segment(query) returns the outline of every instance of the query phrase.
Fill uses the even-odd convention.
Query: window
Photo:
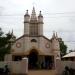
[[[31,42],[37,42],[37,40],[36,39],[32,39]]]
[[[31,24],[30,27],[30,35],[38,35],[38,24]]]

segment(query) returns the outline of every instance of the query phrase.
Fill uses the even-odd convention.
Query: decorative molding
[[[17,42],[16,45],[17,48],[20,48],[21,47],[21,43],[19,42]]]

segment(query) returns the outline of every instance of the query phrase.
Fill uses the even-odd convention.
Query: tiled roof
[[[75,52],[71,52],[69,53],[62,57],[64,58],[71,57],[75,57]]]

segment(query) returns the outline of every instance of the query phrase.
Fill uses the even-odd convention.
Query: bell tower
[[[43,17],[41,13],[41,10],[38,17],[38,33],[39,35],[43,35]]]
[[[36,36],[43,35],[43,17],[41,13],[41,10],[38,16],[36,16],[35,8],[33,6],[31,17],[28,13],[28,10],[27,10],[25,15],[24,16],[24,33],[25,35]]]
[[[29,28],[30,16],[28,13],[28,10],[27,10],[25,15],[24,16],[24,33],[25,35],[29,35]]]

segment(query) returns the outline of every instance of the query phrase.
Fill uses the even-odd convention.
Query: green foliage
[[[7,36],[2,36],[4,35],[1,28],[0,29],[0,61],[4,60],[5,53],[6,54],[10,53],[11,44],[9,42],[10,38],[11,40],[12,35],[9,33],[5,35]]]
[[[59,41],[60,47],[60,49],[61,57],[65,55],[67,51],[67,47],[64,43],[64,41]]]
[[[0,38],[3,34],[2,29],[0,27]]]

